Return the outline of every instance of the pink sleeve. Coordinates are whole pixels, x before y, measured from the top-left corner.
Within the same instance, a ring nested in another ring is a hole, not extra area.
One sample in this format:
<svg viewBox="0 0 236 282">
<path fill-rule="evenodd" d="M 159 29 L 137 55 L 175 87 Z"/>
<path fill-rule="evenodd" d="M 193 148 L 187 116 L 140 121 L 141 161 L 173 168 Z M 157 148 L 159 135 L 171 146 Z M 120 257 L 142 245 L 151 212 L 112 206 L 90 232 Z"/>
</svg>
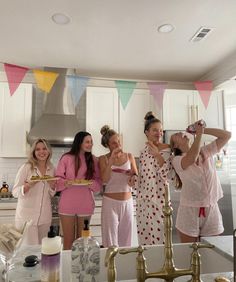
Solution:
<svg viewBox="0 0 236 282">
<path fill-rule="evenodd" d="M 98 164 L 98 159 L 95 157 L 93 157 L 94 161 L 95 169 L 93 179 L 93 183 L 90 187 L 90 189 L 94 192 L 100 192 L 101 190 L 102 182 L 100 176 L 100 172 Z"/>
<path fill-rule="evenodd" d="M 175 156 L 172 161 L 172 164 L 177 174 L 178 173 L 180 172 L 183 171 L 183 169 L 181 163 L 183 156 Z"/>
<path fill-rule="evenodd" d="M 211 143 L 207 145 L 202 147 L 201 150 L 202 155 L 203 153 L 204 159 L 208 159 L 207 158 L 211 157 L 219 152 L 216 142 L 217 141 L 215 141 L 211 142 Z"/>
<path fill-rule="evenodd" d="M 57 180 L 57 186 L 56 190 L 58 191 L 62 191 L 62 190 L 66 189 L 65 184 L 66 176 L 66 172 L 67 164 L 65 156 L 64 157 L 63 155 L 59 161 L 56 171 L 56 177 L 58 177 L 61 179 Z"/>
</svg>

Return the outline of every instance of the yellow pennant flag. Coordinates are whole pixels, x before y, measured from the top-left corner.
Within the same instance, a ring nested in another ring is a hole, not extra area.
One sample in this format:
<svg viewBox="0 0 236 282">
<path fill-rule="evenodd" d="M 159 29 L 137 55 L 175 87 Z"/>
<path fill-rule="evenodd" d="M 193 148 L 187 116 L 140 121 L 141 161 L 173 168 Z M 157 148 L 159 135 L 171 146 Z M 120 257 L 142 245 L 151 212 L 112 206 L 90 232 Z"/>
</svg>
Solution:
<svg viewBox="0 0 236 282">
<path fill-rule="evenodd" d="M 38 88 L 46 92 L 47 93 L 49 93 L 55 82 L 59 74 L 57 73 L 44 71 L 38 70 L 33 70 L 34 76 L 35 77 Z"/>
</svg>

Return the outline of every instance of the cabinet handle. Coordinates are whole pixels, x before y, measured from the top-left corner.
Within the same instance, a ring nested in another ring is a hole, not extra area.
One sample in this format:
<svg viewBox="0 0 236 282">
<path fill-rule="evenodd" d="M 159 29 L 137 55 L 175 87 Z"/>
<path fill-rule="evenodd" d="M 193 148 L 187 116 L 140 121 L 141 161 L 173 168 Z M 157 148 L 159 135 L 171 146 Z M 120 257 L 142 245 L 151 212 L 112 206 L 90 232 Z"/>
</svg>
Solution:
<svg viewBox="0 0 236 282">
<path fill-rule="evenodd" d="M 189 106 L 188 109 L 188 121 L 190 125 L 192 123 L 191 116 L 191 110 L 192 106 Z"/>
<path fill-rule="evenodd" d="M 197 119 L 195 120 L 199 120 L 199 115 L 198 104 L 196 107 L 196 115 Z"/>
<path fill-rule="evenodd" d="M 191 123 L 194 123 L 195 121 L 194 107 L 195 106 L 191 105 Z"/>
</svg>

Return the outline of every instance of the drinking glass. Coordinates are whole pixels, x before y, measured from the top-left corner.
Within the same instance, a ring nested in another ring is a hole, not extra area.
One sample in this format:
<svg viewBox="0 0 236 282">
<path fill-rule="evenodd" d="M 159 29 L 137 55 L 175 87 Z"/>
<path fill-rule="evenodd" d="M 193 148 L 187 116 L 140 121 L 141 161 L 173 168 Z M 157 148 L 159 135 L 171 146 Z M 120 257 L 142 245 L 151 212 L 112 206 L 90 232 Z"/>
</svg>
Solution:
<svg viewBox="0 0 236 282">
<path fill-rule="evenodd" d="M 26 222 L 23 227 L 22 230 L 18 230 L 11 224 L 4 224 L 0 225 L 0 237 L 1 241 L 0 246 L 0 258 L 3 263 L 4 267 L 2 274 L 5 282 L 9 282 L 9 270 L 11 269 L 12 261 L 12 260 L 16 255 L 21 246 L 23 240 L 29 225 L 32 223 L 30 222 Z M 15 235 L 14 240 L 10 238 Z"/>
</svg>

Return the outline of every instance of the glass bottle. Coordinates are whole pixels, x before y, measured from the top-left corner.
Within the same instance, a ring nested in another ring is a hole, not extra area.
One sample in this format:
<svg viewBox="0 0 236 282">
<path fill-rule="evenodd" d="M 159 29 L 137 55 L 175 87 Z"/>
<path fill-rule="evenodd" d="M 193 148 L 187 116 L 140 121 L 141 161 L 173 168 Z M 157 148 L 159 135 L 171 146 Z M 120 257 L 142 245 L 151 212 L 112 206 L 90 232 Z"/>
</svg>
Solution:
<svg viewBox="0 0 236 282">
<path fill-rule="evenodd" d="M 82 237 L 77 239 L 73 242 L 71 254 L 72 264 L 72 282 L 80 281 L 81 282 L 91 282 L 91 281 L 95 282 L 99 281 L 100 256 L 100 247 L 98 241 L 93 237 L 91 235 L 89 228 L 89 221 L 85 219 L 84 224 L 84 228 L 82 232 Z"/>
</svg>

